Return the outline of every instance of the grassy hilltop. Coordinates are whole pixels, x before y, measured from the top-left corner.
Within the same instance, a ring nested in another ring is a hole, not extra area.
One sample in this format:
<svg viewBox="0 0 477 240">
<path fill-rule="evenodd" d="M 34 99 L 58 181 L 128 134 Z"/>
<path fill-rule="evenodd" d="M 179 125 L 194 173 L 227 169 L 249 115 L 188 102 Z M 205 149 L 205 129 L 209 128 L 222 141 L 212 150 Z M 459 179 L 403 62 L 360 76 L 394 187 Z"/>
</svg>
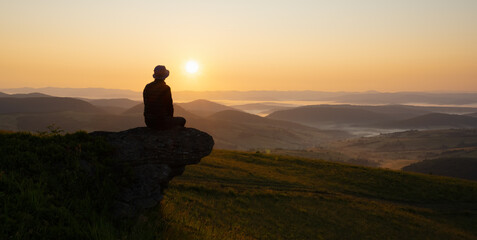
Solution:
<svg viewBox="0 0 477 240">
<path fill-rule="evenodd" d="M 477 239 L 477 182 L 441 177 L 362 167 L 309 159 L 265 154 L 216 150 L 197 165 L 187 167 L 183 176 L 173 178 L 161 207 L 152 209 L 137 219 L 127 220 L 114 218 L 108 212 L 111 199 L 115 192 L 115 182 L 120 181 L 108 172 L 110 148 L 103 142 L 84 133 L 61 135 L 56 133 L 37 135 L 22 133 L 0 133 L 0 239 L 55 239 L 59 238 L 78 239 Z M 81 166 L 83 160 L 93 163 L 99 170 L 91 172 Z"/>
<path fill-rule="evenodd" d="M 206 158 L 198 165 L 188 167 L 184 175 L 173 180 L 164 200 L 164 213 L 169 225 L 167 234 L 179 238 L 204 239 L 397 239 L 477 239 L 477 182 L 448 178 L 369 168 L 301 158 L 228 151 L 214 151 L 212 155 Z"/>
</svg>

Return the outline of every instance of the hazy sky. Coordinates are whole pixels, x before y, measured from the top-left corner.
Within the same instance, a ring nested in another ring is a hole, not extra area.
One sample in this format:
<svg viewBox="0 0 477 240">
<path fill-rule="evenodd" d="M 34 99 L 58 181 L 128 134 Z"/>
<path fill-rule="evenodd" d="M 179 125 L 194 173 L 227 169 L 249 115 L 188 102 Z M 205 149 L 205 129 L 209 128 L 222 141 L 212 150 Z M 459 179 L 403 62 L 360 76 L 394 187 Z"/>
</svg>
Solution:
<svg viewBox="0 0 477 240">
<path fill-rule="evenodd" d="M 335 0 L 331 1 L 311 0 L 243 0 L 239 1 L 209 0 L 142 1 L 98 0 L 67 1 L 63 0 L 0 0 L 0 88 L 29 87 L 97 87 L 140 90 L 152 79 L 152 71 L 156 64 L 164 64 L 172 73 L 166 82 L 175 90 L 311 90 L 334 91 L 477 91 L 477 0 Z M 192 58 L 201 65 L 197 74 L 186 74 L 184 66 Z"/>
</svg>

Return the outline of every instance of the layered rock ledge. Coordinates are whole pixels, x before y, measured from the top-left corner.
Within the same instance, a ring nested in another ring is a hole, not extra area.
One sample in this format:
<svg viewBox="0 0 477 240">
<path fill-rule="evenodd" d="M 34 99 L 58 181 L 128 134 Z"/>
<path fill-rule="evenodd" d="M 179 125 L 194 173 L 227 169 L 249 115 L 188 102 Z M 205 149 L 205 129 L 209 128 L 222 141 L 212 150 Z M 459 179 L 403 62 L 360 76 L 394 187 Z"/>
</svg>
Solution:
<svg viewBox="0 0 477 240">
<path fill-rule="evenodd" d="M 163 197 L 164 190 L 169 182 L 173 177 L 181 175 L 184 171 L 186 165 L 197 164 L 204 157 L 210 154 L 214 145 L 214 140 L 209 134 L 192 128 L 178 128 L 160 131 L 144 127 L 141 127 L 119 132 L 94 132 L 90 135 L 97 137 L 103 137 L 114 149 L 114 167 L 129 174 L 128 178 L 130 182 L 119 186 L 120 190 L 116 199 L 114 213 L 119 216 L 133 216 L 145 209 L 153 207 L 159 203 Z"/>
</svg>

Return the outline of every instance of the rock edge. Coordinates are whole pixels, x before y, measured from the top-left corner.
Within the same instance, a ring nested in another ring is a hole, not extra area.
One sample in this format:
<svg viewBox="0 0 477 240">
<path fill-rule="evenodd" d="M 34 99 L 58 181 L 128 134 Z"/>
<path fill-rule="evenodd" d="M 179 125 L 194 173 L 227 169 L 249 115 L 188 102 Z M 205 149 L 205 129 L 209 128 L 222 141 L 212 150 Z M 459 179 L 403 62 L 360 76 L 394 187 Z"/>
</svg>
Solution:
<svg viewBox="0 0 477 240">
<path fill-rule="evenodd" d="M 178 128 L 167 130 L 156 130 L 145 127 L 140 127 L 118 132 L 93 132 L 89 135 L 96 137 L 103 137 L 114 149 L 113 157 L 114 159 L 114 164 L 113 168 L 122 172 L 129 172 L 130 174 L 128 183 L 117 187 L 120 189 L 115 201 L 113 210 L 115 215 L 122 217 L 128 217 L 135 216 L 143 210 L 149 208 L 156 206 L 162 199 L 164 194 L 164 190 L 173 177 L 181 175 L 184 171 L 186 165 L 197 164 L 204 157 L 210 154 L 214 145 L 214 141 L 212 137 L 206 133 L 193 128 Z"/>
</svg>

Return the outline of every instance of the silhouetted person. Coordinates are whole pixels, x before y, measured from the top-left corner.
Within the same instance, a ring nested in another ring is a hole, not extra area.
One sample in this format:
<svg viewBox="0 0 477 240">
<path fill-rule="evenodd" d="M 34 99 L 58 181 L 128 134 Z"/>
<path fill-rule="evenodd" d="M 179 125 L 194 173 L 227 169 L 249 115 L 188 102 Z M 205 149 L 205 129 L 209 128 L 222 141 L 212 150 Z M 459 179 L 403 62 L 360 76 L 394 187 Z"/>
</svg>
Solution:
<svg viewBox="0 0 477 240">
<path fill-rule="evenodd" d="M 165 79 L 169 76 L 169 72 L 163 65 L 157 65 L 154 70 L 154 81 L 146 85 L 143 92 L 145 122 L 148 127 L 156 129 L 169 129 L 177 126 L 184 127 L 186 120 L 181 117 L 173 117 L 174 110 L 170 87 L 165 83 Z"/>
</svg>

